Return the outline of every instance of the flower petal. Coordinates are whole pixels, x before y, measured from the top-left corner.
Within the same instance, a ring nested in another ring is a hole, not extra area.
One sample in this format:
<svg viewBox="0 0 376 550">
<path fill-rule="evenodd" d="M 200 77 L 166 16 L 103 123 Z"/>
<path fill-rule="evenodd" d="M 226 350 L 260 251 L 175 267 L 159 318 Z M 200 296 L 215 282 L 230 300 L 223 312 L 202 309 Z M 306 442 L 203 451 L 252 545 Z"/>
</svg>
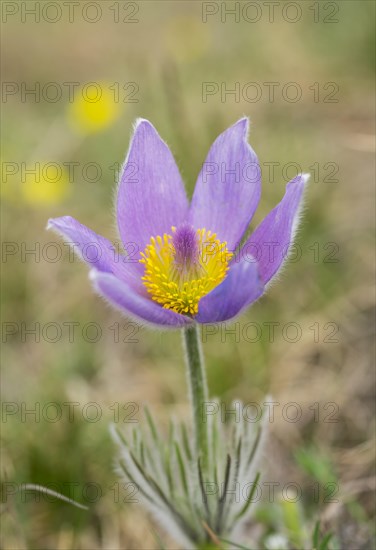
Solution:
<svg viewBox="0 0 376 550">
<path fill-rule="evenodd" d="M 195 319 L 200 323 L 212 323 L 224 321 L 231 319 L 239 314 L 242 310 L 248 306 L 262 295 L 264 288 L 259 275 L 257 262 L 253 259 L 249 258 L 246 260 L 242 260 L 237 263 L 233 263 L 225 280 L 217 287 L 207 295 L 200 300 L 198 314 Z"/>
<path fill-rule="evenodd" d="M 120 280 L 112 274 L 91 270 L 90 276 L 96 290 L 115 307 L 120 310 L 127 316 L 148 324 L 159 326 L 166 328 L 177 328 L 187 326 L 193 323 L 192 319 L 164 308 L 154 302 L 150 299 L 141 295 L 136 292 L 126 283 Z"/>
<path fill-rule="evenodd" d="M 171 226 L 175 226 L 185 221 L 188 211 L 188 204 L 183 183 L 177 166 L 168 146 L 160 137 L 151 123 L 143 119 L 139 119 L 137 123 L 126 160 L 123 166 L 119 184 L 117 200 L 117 212 L 119 232 L 125 246 L 129 243 L 136 245 L 138 257 L 140 252 L 144 250 L 151 237 L 171 232 Z"/>
<path fill-rule="evenodd" d="M 114 247 L 110 241 L 94 232 L 70 216 L 65 216 L 48 220 L 47 229 L 52 229 L 66 239 L 82 260 L 91 265 L 98 270 L 106 272 L 113 272 L 112 266 L 114 262 Z"/>
<path fill-rule="evenodd" d="M 257 156 L 247 141 L 249 122 L 247 118 L 243 118 L 220 135 L 213 144 L 199 175 L 193 196 L 190 212 L 190 221 L 195 228 L 205 228 L 216 233 L 219 239 L 227 242 L 229 250 L 234 250 L 239 243 L 258 205 L 261 191 L 261 177 Z"/>
<path fill-rule="evenodd" d="M 285 194 L 281 202 L 266 216 L 253 233 L 245 244 L 241 251 L 241 257 L 246 256 L 248 252 L 257 259 L 259 265 L 260 275 L 265 285 L 267 284 L 281 267 L 287 254 L 288 249 L 294 238 L 298 223 L 299 217 L 299 213 L 302 202 L 302 198 L 305 185 L 309 178 L 309 174 L 301 174 L 296 177 L 287 184 Z"/>
<path fill-rule="evenodd" d="M 51 229 L 68 241 L 72 248 L 78 255 L 81 259 L 94 268 L 102 272 L 113 273 L 122 280 L 125 281 L 140 292 L 144 289 L 138 267 L 138 261 L 135 267 L 133 258 L 129 259 L 118 253 L 113 245 L 110 241 L 94 232 L 70 216 L 65 216 L 58 218 L 50 219 L 47 225 L 47 229 Z"/>
</svg>

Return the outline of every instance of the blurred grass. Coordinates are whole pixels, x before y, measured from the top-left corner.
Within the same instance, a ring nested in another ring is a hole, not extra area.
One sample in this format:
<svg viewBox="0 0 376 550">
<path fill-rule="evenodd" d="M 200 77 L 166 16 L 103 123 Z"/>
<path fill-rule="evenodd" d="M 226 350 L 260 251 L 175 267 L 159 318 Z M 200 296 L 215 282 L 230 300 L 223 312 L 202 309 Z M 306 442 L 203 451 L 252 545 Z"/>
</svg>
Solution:
<svg viewBox="0 0 376 550">
<path fill-rule="evenodd" d="M 202 162 L 213 139 L 244 113 L 252 119 L 250 141 L 262 162 L 298 162 L 306 172 L 315 163 L 335 162 L 339 166 L 338 183 L 324 183 L 322 174 L 309 185 L 303 222 L 297 241 L 303 253 L 300 261 L 288 264 L 278 283 L 242 317 L 242 323 L 295 322 L 303 326 L 303 339 L 289 344 L 277 329 L 275 342 L 270 344 L 266 330 L 254 344 L 228 335 L 222 344 L 220 332 L 204 344 L 211 392 L 230 404 L 235 397 L 248 402 L 262 400 L 268 391 L 281 403 L 294 401 L 305 405 L 303 419 L 297 424 L 276 421 L 268 462 L 270 480 L 295 480 L 309 485 L 311 472 L 328 462 L 334 466 L 340 487 L 372 476 L 373 395 L 371 357 L 374 297 L 372 293 L 373 269 L 372 209 L 374 154 L 374 4 L 370 2 L 341 1 L 338 24 L 313 23 L 304 9 L 303 21 L 291 25 L 277 17 L 275 23 L 221 23 L 218 17 L 201 24 L 201 2 L 141 2 L 138 25 L 116 25 L 107 19 L 92 25 L 79 20 L 72 24 L 24 24 L 11 22 L 4 25 L 3 80 L 19 82 L 137 82 L 139 103 L 124 104 L 116 120 L 102 131 L 77 138 L 67 120 L 67 102 L 21 102 L 18 95 L 3 105 L 3 162 L 37 162 L 36 151 L 47 161 L 88 163 L 94 160 L 104 168 L 101 182 L 88 183 L 77 175 L 66 198 L 51 206 L 24 202 L 18 181 L 13 181 L 17 194 L 12 201 L 3 196 L 2 215 L 3 241 L 32 244 L 59 241 L 44 230 L 48 217 L 70 214 L 106 237 L 117 239 L 112 218 L 115 175 L 108 167 L 123 161 L 134 119 L 138 116 L 149 118 L 170 145 L 191 195 Z M 89 343 L 80 338 L 70 344 L 66 338 L 55 344 L 11 337 L 3 349 L 3 401 L 34 403 L 98 402 L 104 414 L 98 423 L 87 423 L 78 415 L 74 422 L 23 422 L 13 416 L 3 425 L 2 480 L 17 483 L 78 483 L 77 500 L 83 502 L 82 487 L 93 481 L 103 489 L 103 495 L 86 513 L 59 502 L 34 501 L 30 496 L 23 503 L 21 493 L 6 500 L 2 541 L 3 548 L 157 548 L 151 525 L 137 505 L 114 502 L 113 485 L 118 482 L 112 466 L 114 449 L 106 429 L 113 418 L 113 403 L 149 403 L 162 425 L 170 412 L 187 415 L 185 380 L 179 334 L 139 331 L 139 343 L 114 343 L 110 326 L 123 320 L 92 293 L 83 264 L 69 262 L 68 253 L 57 264 L 12 256 L 3 265 L 2 284 L 3 322 L 32 323 L 96 322 L 106 329 L 98 343 Z M 298 82 L 305 92 L 301 101 L 289 104 L 277 93 L 274 104 L 264 98 L 256 103 L 221 101 L 218 95 L 202 103 L 201 82 L 226 82 L 229 89 L 237 82 Z M 368 520 L 374 511 L 367 489 L 353 495 L 361 510 L 348 534 L 342 532 L 347 506 L 319 507 L 324 521 L 350 544 L 369 540 Z M 262 199 L 253 227 L 281 197 L 286 183 L 278 170 L 275 183 L 264 182 Z M 339 405 L 338 424 L 313 423 L 309 405 L 334 401 Z M 313 83 L 338 82 L 339 103 L 313 102 L 307 90 Z M 339 344 L 315 343 L 309 327 L 318 322 L 321 327 L 332 321 L 340 326 Z M 328 242 L 338 243 L 338 263 L 312 262 L 314 242 L 322 248 Z M 320 443 L 320 460 L 312 454 L 312 443 Z M 266 532 L 273 524 L 264 518 Z M 300 467 L 291 456 L 300 456 Z"/>
</svg>

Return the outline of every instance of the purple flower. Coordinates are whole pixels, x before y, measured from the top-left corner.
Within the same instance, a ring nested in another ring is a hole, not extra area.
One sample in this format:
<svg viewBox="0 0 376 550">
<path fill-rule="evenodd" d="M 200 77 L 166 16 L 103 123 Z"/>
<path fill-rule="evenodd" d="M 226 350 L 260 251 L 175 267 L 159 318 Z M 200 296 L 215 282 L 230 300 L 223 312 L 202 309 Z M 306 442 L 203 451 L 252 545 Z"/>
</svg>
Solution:
<svg viewBox="0 0 376 550">
<path fill-rule="evenodd" d="M 266 217 L 244 243 L 240 244 L 258 205 L 261 191 L 261 179 L 257 156 L 247 142 L 249 119 L 243 118 L 218 137 L 212 146 L 199 175 L 190 206 L 179 171 L 170 150 L 149 121 L 141 119 L 137 122 L 127 157 L 120 176 L 117 198 L 117 219 L 120 236 L 126 251 L 133 250 L 131 254 L 117 255 L 112 244 L 69 216 L 49 220 L 48 226 L 76 245 L 76 250 L 91 267 L 90 276 L 98 293 L 128 316 L 153 325 L 175 328 L 189 325 L 194 322 L 203 323 L 221 322 L 233 318 L 263 294 L 265 288 L 280 269 L 294 236 L 307 175 L 299 175 L 288 183 L 283 199 Z"/>
</svg>

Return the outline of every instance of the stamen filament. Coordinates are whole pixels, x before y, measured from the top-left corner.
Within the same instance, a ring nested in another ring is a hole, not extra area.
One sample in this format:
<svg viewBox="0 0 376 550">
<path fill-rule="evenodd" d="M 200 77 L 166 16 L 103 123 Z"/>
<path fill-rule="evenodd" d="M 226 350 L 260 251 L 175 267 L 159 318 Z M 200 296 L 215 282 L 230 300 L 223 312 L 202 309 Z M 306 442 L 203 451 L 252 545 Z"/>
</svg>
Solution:
<svg viewBox="0 0 376 550">
<path fill-rule="evenodd" d="M 145 271 L 142 279 L 152 299 L 165 308 L 194 317 L 198 312 L 198 306 L 200 299 L 211 291 L 223 281 L 229 268 L 229 262 L 233 254 L 227 250 L 227 243 L 219 240 L 214 233 L 205 229 L 195 230 L 189 226 L 182 226 L 179 228 L 171 227 L 171 234 L 165 234 L 161 236 L 151 237 L 150 243 L 141 254 L 140 262 L 145 265 Z"/>
</svg>

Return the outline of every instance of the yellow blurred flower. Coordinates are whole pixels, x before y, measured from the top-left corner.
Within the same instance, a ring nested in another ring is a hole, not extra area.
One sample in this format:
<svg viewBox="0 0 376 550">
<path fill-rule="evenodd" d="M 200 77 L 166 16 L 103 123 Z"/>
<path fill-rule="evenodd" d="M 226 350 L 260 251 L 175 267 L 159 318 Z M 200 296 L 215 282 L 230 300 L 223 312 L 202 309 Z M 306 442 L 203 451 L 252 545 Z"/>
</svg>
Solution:
<svg viewBox="0 0 376 550">
<path fill-rule="evenodd" d="M 75 90 L 73 102 L 69 104 L 67 112 L 69 121 L 73 128 L 81 133 L 95 133 L 111 125 L 120 114 L 120 108 L 119 101 L 116 97 L 115 89 L 110 89 L 111 84 L 100 82 L 91 82 L 80 88 Z"/>
<path fill-rule="evenodd" d="M 178 61 L 191 61 L 199 58 L 206 53 L 210 46 L 210 36 L 208 26 L 204 24 L 197 18 L 187 15 L 170 19 L 167 24 L 165 31 L 164 40 L 169 53 Z"/>
<path fill-rule="evenodd" d="M 71 186 L 67 169 L 59 163 L 51 162 L 43 163 L 38 161 L 30 172 L 26 171 L 21 181 L 21 193 L 24 200 L 28 203 L 34 205 L 47 205 L 56 204 L 60 202 L 69 194 Z"/>
<path fill-rule="evenodd" d="M 61 163 L 53 162 L 36 162 L 32 164 L 9 162 L 1 162 L 2 173 L 1 184 L 1 197 L 6 200 L 17 204 L 24 203 L 30 204 L 34 206 L 41 206 L 57 204 L 61 202 L 70 192 L 71 183 L 68 170 Z"/>
</svg>

